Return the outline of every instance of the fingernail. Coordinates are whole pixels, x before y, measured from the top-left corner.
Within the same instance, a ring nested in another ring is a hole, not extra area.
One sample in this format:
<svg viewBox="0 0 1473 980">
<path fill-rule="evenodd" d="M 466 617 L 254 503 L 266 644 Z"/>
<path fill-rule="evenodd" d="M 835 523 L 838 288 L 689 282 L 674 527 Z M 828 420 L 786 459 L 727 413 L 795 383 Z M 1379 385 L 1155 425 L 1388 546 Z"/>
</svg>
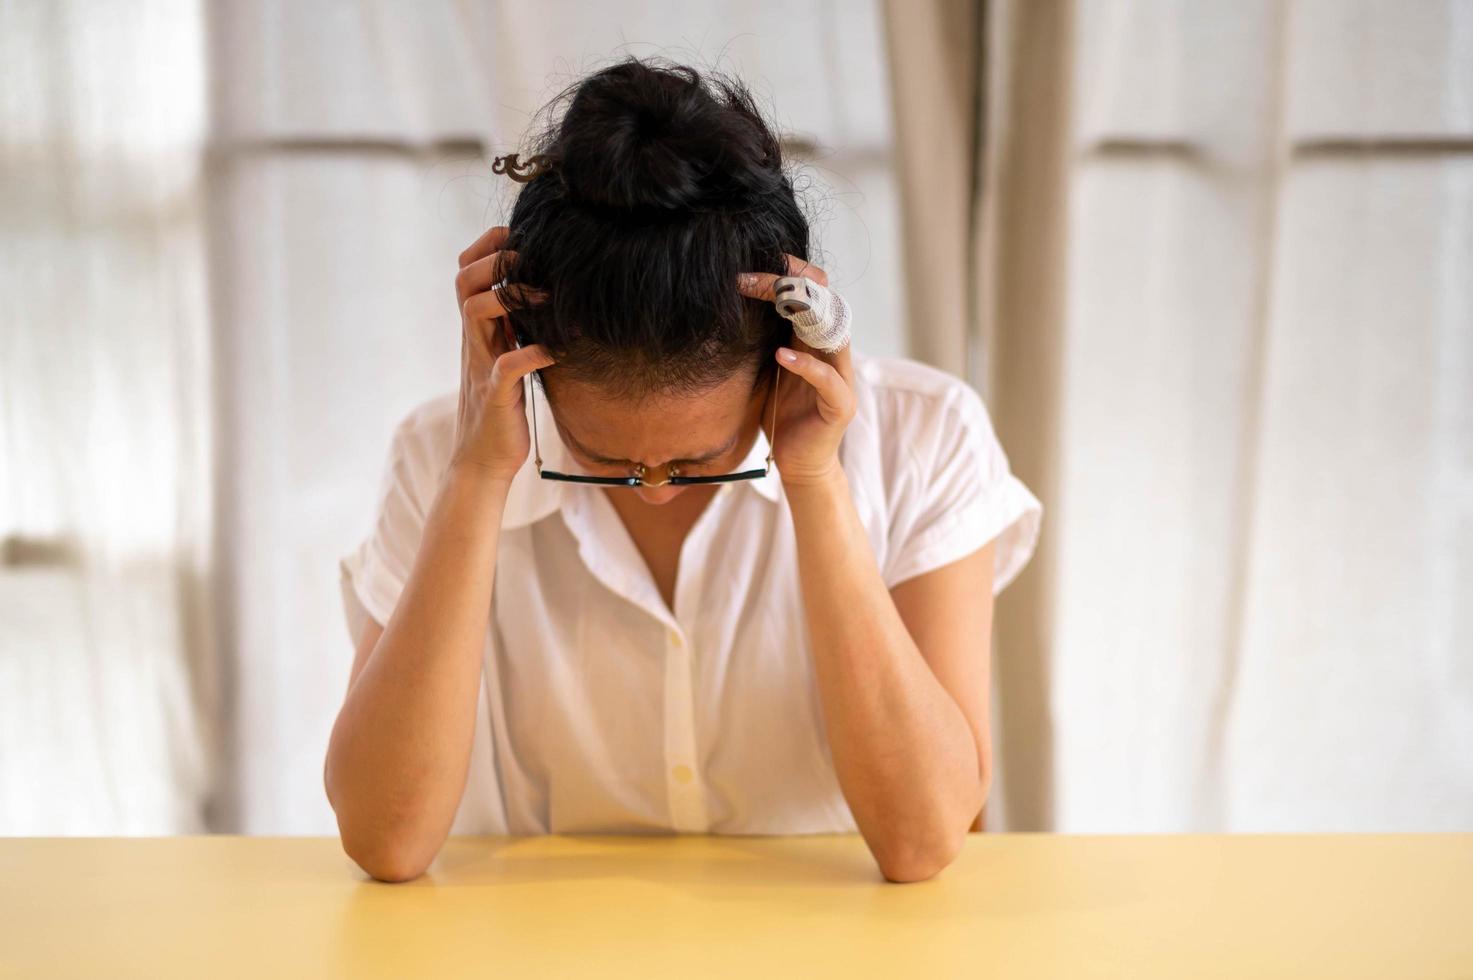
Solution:
<svg viewBox="0 0 1473 980">
<path fill-rule="evenodd" d="M 796 360 L 797 356 L 796 352 L 787 348 L 779 348 L 778 355 L 782 361 L 791 363 Z"/>
<path fill-rule="evenodd" d="M 743 286 L 751 286 L 755 284 L 757 280 L 757 275 L 750 273 L 739 273 L 738 278 L 739 284 Z"/>
</svg>

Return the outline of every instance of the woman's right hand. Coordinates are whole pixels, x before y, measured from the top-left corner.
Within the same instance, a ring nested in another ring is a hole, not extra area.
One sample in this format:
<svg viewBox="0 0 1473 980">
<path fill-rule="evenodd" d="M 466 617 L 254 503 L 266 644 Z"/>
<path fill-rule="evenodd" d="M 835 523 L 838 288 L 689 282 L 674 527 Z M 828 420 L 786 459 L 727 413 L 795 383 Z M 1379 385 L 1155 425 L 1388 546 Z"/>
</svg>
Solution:
<svg viewBox="0 0 1473 980">
<path fill-rule="evenodd" d="M 516 252 L 501 249 L 511 231 L 505 226 L 494 226 L 460 255 L 455 287 L 462 317 L 462 347 L 460 394 L 455 443 L 451 466 L 473 466 L 493 478 L 509 484 L 526 460 L 531 445 L 527 426 L 523 378 L 530 372 L 555 363 L 539 343 L 516 348 L 498 291 L 491 288 L 505 277 L 504 264 L 514 260 Z"/>
</svg>

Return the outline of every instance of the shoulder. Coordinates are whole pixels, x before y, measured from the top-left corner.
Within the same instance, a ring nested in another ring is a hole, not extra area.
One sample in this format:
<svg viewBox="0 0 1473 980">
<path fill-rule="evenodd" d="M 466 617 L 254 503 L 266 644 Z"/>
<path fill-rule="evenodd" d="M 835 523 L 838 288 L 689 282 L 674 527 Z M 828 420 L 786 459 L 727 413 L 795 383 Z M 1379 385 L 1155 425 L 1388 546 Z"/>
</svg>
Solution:
<svg viewBox="0 0 1473 980">
<path fill-rule="evenodd" d="M 458 391 L 453 390 L 421 401 L 410 408 L 395 424 L 390 441 L 389 456 L 390 476 L 420 498 L 432 496 L 452 453 L 459 402 Z"/>
<path fill-rule="evenodd" d="M 933 395 L 971 386 L 958 376 L 918 360 L 909 358 L 855 353 L 853 360 L 856 371 L 872 386 L 879 390 L 905 392 Z"/>
<path fill-rule="evenodd" d="M 880 511 L 872 539 L 888 587 L 956 560 L 996 539 L 993 588 L 995 594 L 1015 577 L 1035 549 L 1042 509 L 1037 499 L 1013 473 L 981 396 L 964 378 L 907 358 L 867 358 L 856 362 L 857 399 L 867 414 L 853 455 L 854 471 L 870 475 L 863 484 Z"/>
<path fill-rule="evenodd" d="M 997 441 L 988 411 L 978 390 L 961 377 L 911 358 L 855 355 L 856 385 L 861 388 L 858 414 L 866 414 L 881 444 L 894 450 L 889 469 L 935 465 L 938 456 L 961 451 L 973 456 L 974 462 L 984 461 Z"/>
<path fill-rule="evenodd" d="M 451 390 L 424 400 L 414 405 L 400 418 L 395 428 L 395 438 L 427 447 L 453 438 L 455 423 L 459 404 L 458 391 Z"/>
</svg>

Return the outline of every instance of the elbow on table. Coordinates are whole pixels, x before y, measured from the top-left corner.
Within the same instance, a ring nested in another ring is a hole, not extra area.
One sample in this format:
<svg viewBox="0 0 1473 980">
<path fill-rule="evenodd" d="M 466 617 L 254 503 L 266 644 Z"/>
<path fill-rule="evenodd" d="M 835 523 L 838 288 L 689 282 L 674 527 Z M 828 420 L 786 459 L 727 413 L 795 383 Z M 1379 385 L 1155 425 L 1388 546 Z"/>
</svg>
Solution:
<svg viewBox="0 0 1473 980">
<path fill-rule="evenodd" d="M 990 786 L 990 772 L 984 772 L 982 780 L 976 785 L 976 800 L 966 808 L 971 815 L 966 825 L 958 831 L 950 827 L 914 825 L 899 832 L 881 844 L 871 844 L 871 850 L 884 877 L 891 882 L 901 883 L 925 880 L 934 876 L 950 864 L 963 849 L 973 822 L 977 820 L 985 803 Z"/>
<path fill-rule="evenodd" d="M 434 860 L 435 852 L 421 847 L 409 846 L 396 841 L 366 841 L 355 835 L 343 831 L 340 826 L 340 841 L 346 855 L 369 876 L 381 882 L 398 883 L 410 881 L 422 875 Z"/>
<path fill-rule="evenodd" d="M 376 880 L 392 883 L 408 881 L 418 877 L 428 869 L 445 838 L 442 832 L 431 847 L 427 842 L 416 843 L 412 834 L 385 832 L 382 824 L 375 830 L 366 833 L 361 821 L 343 808 L 334 793 L 329 770 L 325 777 L 328 799 L 337 817 L 340 842 L 344 852 L 359 868 Z"/>
<path fill-rule="evenodd" d="M 432 836 L 420 824 L 382 816 L 377 823 L 367 824 L 360 813 L 341 807 L 329 787 L 329 801 L 336 813 L 339 840 L 345 854 L 366 873 L 376 880 L 392 883 L 408 881 L 418 877 L 426 871 L 446 838 L 444 831 Z"/>
<path fill-rule="evenodd" d="M 895 883 L 905 883 L 922 881 L 933 877 L 950 864 L 960 852 L 965 840 L 964 835 L 943 841 L 927 840 L 922 838 L 902 839 L 886 847 L 874 849 L 873 853 L 882 874 L 886 880 Z"/>
<path fill-rule="evenodd" d="M 930 855 L 917 855 L 877 858 L 880 870 L 885 879 L 892 883 L 909 883 L 923 881 L 933 877 L 950 864 L 954 855 L 940 858 Z"/>
</svg>

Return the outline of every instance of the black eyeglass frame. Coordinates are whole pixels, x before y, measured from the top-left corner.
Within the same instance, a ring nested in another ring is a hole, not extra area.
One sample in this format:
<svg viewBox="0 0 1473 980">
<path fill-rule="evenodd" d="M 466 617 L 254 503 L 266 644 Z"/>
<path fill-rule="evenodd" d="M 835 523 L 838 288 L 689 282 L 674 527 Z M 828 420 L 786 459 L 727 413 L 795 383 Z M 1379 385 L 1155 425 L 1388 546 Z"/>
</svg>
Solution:
<svg viewBox="0 0 1473 980">
<path fill-rule="evenodd" d="M 734 473 L 706 476 L 676 476 L 677 464 L 668 465 L 666 479 L 657 483 L 650 483 L 644 479 L 645 466 L 641 463 L 635 465 L 635 474 L 625 477 L 603 477 L 579 474 L 567 474 L 543 468 L 537 431 L 537 412 L 534 392 L 527 395 L 533 399 L 532 410 L 535 462 L 538 474 L 542 479 L 587 484 L 634 487 L 645 486 L 712 484 L 762 478 L 771 472 L 775 449 L 777 403 L 782 368 L 775 368 L 772 390 L 772 435 L 764 467 Z M 527 383 L 534 389 L 542 384 L 540 372 L 534 370 L 526 376 Z"/>
</svg>

